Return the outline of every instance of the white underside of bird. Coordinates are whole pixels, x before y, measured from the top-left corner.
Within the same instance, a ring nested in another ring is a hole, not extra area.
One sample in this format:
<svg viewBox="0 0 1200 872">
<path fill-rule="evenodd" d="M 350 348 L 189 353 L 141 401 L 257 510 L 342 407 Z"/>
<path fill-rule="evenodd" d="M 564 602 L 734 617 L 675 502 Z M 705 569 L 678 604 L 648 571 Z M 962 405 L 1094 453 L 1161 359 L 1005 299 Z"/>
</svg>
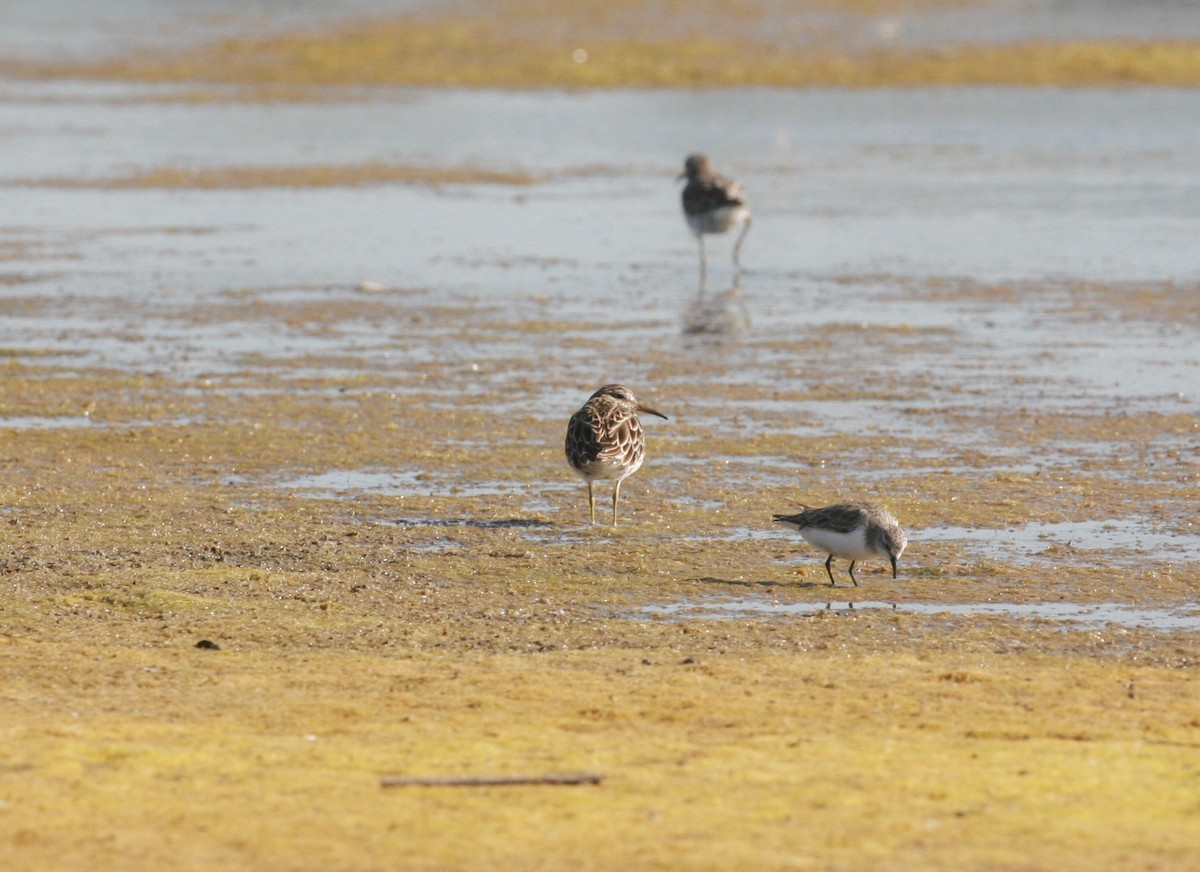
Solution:
<svg viewBox="0 0 1200 872">
<path fill-rule="evenodd" d="M 749 210 L 743 204 L 735 204 L 709 210 L 699 214 L 686 214 L 687 222 L 693 233 L 698 235 L 702 233 L 722 233 L 727 231 L 732 227 L 746 221 L 749 216 Z"/>
<path fill-rule="evenodd" d="M 813 546 L 837 557 L 856 561 L 875 556 L 875 552 L 868 547 L 866 536 L 866 525 L 862 524 L 847 534 L 814 527 L 801 527 L 781 520 L 784 525 L 797 529 L 803 538 Z"/>
<path fill-rule="evenodd" d="M 600 457 L 587 464 L 582 468 L 576 470 L 579 475 L 586 480 L 623 480 L 636 472 L 642 464 L 640 460 L 631 465 L 625 465 L 620 458 L 614 459 Z"/>
</svg>

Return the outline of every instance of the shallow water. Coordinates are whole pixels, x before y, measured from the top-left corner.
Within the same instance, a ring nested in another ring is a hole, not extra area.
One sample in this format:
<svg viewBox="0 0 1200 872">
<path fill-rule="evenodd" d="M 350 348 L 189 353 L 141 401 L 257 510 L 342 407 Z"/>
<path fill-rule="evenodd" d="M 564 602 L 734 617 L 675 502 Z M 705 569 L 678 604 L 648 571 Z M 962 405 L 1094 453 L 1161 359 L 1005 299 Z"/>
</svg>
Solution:
<svg viewBox="0 0 1200 872">
<path fill-rule="evenodd" d="M 441 472 L 437 476 L 416 472 L 339 470 L 282 481 L 278 485 L 281 489 L 306 495 L 332 499 L 344 499 L 363 494 L 390 496 L 432 495 L 442 493 L 467 497 L 493 496 L 512 492 L 514 487 L 507 485 L 488 485 L 455 481 L 454 476 Z"/>
<path fill-rule="evenodd" d="M 275 299 L 306 295 L 354 301 L 364 280 L 446 302 L 502 305 L 517 316 L 593 321 L 632 341 L 660 341 L 664 327 L 697 343 L 706 336 L 771 338 L 854 325 L 948 330 L 960 367 L 984 390 L 998 373 L 1010 392 L 1018 374 L 1072 401 L 1190 393 L 1197 359 L 1193 324 L 1110 322 L 1103 310 L 1074 311 L 1061 286 L 1070 281 L 1191 282 L 1200 274 L 1189 243 L 1200 229 L 1200 95 L 1186 91 L 944 91 L 552 94 L 413 92 L 358 104 L 284 106 L 114 104 L 65 92 L 63 102 L 0 104 L 0 123 L 14 147 L 0 155 L 0 181 L 110 177 L 153 167 L 370 162 L 486 166 L 565 174 L 543 185 L 220 190 L 109 190 L 6 186 L 8 271 L 18 276 L 2 293 L 43 303 L 11 319 L 7 342 L 101 351 L 105 359 L 126 366 L 165 365 L 158 345 L 188 342 L 190 368 L 221 368 L 264 339 L 319 353 L 388 344 L 388 324 L 342 323 L 337 334 L 249 322 L 196 328 L 180 305 L 247 288 Z M 675 164 L 700 142 L 743 178 L 759 217 L 745 249 L 746 272 L 735 278 L 723 264 L 726 240 L 710 242 L 714 266 L 703 295 L 697 292 L 695 250 L 676 213 Z M 912 294 L 929 276 L 953 281 L 1046 283 L 1033 306 L 1006 306 L 967 294 Z M 918 354 L 896 362 L 913 372 L 929 369 Z M 601 134 L 625 123 L 631 135 Z"/>
<path fill-rule="evenodd" d="M 94 422 L 85 415 L 71 416 L 59 416 L 55 417 L 26 415 L 12 415 L 10 416 L 0 416 L 0 430 L 7 429 L 44 429 L 82 427 L 94 426 Z"/>
<path fill-rule="evenodd" d="M 897 614 L 969 616 L 1060 622 L 1068 627 L 1097 629 L 1114 627 L 1168 632 L 1175 631 L 1200 632 L 1200 610 L 1195 607 L 1165 608 L 1141 607 L 1118 603 L 1083 603 L 1061 602 L 1031 603 L 964 603 L 857 601 L 818 603 L 780 603 L 769 600 L 748 598 L 733 600 L 699 600 L 647 606 L 638 610 L 637 615 L 654 618 L 691 619 L 731 619 L 778 616 L 813 617 L 829 614 L 847 616 L 884 611 Z"/>
<path fill-rule="evenodd" d="M 1080 522 L 1036 523 L 1000 530 L 986 530 L 956 527 L 921 530 L 919 536 L 924 542 L 961 542 L 973 553 L 1004 563 L 1030 563 L 1061 562 L 1072 559 L 1109 564 L 1135 565 L 1148 560 L 1200 561 L 1200 529 L 1190 522 L 1176 528 L 1165 528 L 1138 517 Z"/>
</svg>

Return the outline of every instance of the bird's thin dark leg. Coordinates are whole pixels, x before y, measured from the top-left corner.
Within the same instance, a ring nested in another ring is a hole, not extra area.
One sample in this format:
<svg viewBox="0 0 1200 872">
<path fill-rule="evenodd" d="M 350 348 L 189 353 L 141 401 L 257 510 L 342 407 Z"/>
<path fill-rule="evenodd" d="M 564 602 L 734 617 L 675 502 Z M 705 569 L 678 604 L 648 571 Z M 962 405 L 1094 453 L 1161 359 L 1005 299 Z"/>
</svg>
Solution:
<svg viewBox="0 0 1200 872">
<path fill-rule="evenodd" d="M 707 261 L 705 248 L 703 240 L 703 234 L 696 234 L 699 246 L 700 266 L 702 276 L 706 273 L 707 265 Z"/>
<path fill-rule="evenodd" d="M 612 524 L 615 528 L 617 524 L 617 505 L 621 481 L 619 478 L 615 484 L 613 493 L 612 504 Z"/>
<path fill-rule="evenodd" d="M 853 570 L 856 561 L 851 561 L 849 569 L 849 573 L 855 587 L 858 587 L 857 581 L 854 575 Z"/>
<path fill-rule="evenodd" d="M 591 522 L 594 526 L 595 522 L 595 500 L 593 486 L 593 482 L 588 480 L 588 494 Z"/>
<path fill-rule="evenodd" d="M 825 563 L 825 567 L 828 575 L 830 579 L 831 586 L 836 586 L 836 584 L 833 575 L 832 576 L 831 564 L 833 557 L 831 553 Z"/>
</svg>

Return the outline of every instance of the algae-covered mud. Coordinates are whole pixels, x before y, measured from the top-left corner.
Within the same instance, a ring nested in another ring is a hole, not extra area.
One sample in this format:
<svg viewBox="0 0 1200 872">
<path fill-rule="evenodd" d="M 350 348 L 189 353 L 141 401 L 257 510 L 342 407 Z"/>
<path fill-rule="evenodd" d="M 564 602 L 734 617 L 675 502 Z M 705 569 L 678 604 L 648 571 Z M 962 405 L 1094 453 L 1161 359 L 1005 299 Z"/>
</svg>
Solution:
<svg viewBox="0 0 1200 872">
<path fill-rule="evenodd" d="M 1200 862 L 1200 535 L 1199 270 L 1200 94 L 1186 89 L 471 91 L 371 88 L 261 104 L 240 88 L 53 79 L 1 81 L 0 248 L 0 864 L 6 869 L 677 869 L 1188 869 Z M 587 525 L 586 490 L 562 457 L 566 420 L 596 386 L 620 380 L 671 420 L 647 419 L 647 464 L 621 488 L 621 527 Z M 830 588 L 822 555 L 770 520 L 796 503 L 879 500 L 899 517 L 911 539 L 895 581 L 884 563 L 864 562 Z M 676 176 L 687 152 L 703 149 L 745 184 L 756 219 L 735 274 L 728 239 L 710 239 L 707 277 L 679 212 Z M 596 772 L 599 785 L 381 789 L 384 776 L 533 776 Z M 976 15 L 975 4 L 866 3 L 846 14 L 878 15 Z"/>
<path fill-rule="evenodd" d="M 222 84 L 274 99 L 313 99 L 315 88 L 356 85 L 542 88 L 813 86 L 865 87 L 955 85 L 1098 86 L 1140 84 L 1195 87 L 1200 81 L 1200 11 L 1182 0 L 1152 0 L 1134 5 L 1110 0 L 1069 0 L 1063 3 L 1030 3 L 1019 0 L 829 0 L 800 4 L 745 0 L 650 3 L 585 0 L 564 5 L 535 0 L 488 2 L 435 2 L 347 0 L 334 4 L 264 3 L 252 7 L 216 0 L 202 8 L 151 8 L 126 0 L 95 7 L 72 0 L 51 0 L 34 8 L 11 11 L 7 37 L 0 37 L 0 71 L 9 75 Z M 38 26 L 55 15 L 55 4 L 70 7 L 53 28 Z"/>
</svg>

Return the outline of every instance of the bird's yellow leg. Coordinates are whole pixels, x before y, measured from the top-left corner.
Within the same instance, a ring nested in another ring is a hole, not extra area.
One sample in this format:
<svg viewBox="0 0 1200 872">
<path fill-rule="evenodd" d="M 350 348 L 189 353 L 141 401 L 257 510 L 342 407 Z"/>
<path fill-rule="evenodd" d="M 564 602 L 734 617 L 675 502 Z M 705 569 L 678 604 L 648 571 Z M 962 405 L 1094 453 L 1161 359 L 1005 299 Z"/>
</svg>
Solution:
<svg viewBox="0 0 1200 872">
<path fill-rule="evenodd" d="M 751 226 L 752 218 L 748 215 L 743 223 L 742 228 L 733 249 L 733 262 L 735 266 L 740 266 L 740 250 L 743 242 Z"/>
</svg>

